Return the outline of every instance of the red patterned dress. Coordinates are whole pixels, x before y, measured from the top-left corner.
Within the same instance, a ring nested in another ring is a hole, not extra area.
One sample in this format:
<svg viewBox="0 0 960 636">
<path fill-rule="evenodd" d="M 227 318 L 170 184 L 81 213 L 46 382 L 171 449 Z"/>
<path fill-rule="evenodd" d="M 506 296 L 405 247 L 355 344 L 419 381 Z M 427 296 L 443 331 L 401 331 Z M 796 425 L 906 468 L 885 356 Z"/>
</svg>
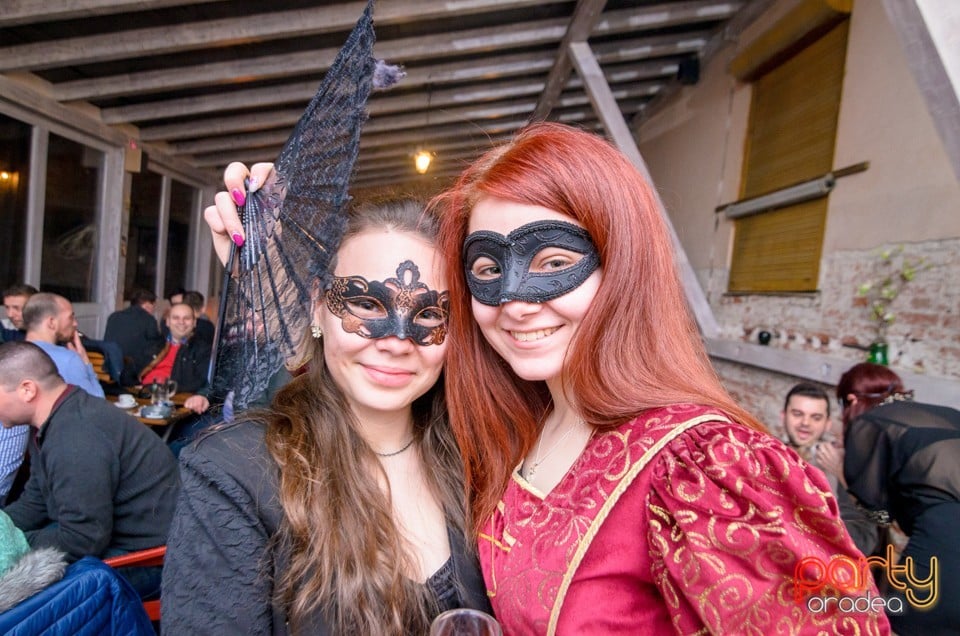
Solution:
<svg viewBox="0 0 960 636">
<path fill-rule="evenodd" d="M 762 636 L 785 634 L 889 634 L 888 621 L 882 612 L 840 613 L 835 602 L 825 613 L 814 613 L 794 596 L 794 570 L 801 558 L 818 557 L 826 562 L 837 554 L 861 557 L 839 519 L 837 507 L 824 476 L 771 436 L 731 422 L 723 415 L 693 404 L 653 410 L 619 428 L 595 433 L 573 466 L 549 495 L 539 492 L 514 471 L 497 511 L 481 532 L 479 548 L 484 577 L 495 613 L 507 636 L 553 634 L 744 634 Z"/>
</svg>

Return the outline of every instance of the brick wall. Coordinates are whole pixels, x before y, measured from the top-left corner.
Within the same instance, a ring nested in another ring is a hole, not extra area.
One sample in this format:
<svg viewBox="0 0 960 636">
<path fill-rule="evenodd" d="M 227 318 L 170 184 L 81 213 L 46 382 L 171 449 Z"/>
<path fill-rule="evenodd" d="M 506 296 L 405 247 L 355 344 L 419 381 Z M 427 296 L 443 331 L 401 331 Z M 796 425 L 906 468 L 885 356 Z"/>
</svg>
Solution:
<svg viewBox="0 0 960 636">
<path fill-rule="evenodd" d="M 756 342 L 758 331 L 767 330 L 774 335 L 769 347 L 813 351 L 848 359 L 852 365 L 865 359 L 865 349 L 873 339 L 875 331 L 864 299 L 857 296 L 857 287 L 870 278 L 880 250 L 897 248 L 895 243 L 868 250 L 851 250 L 825 254 L 821 263 L 820 292 L 809 294 L 767 296 L 711 294 L 711 302 L 721 329 L 721 337 Z M 888 330 L 891 367 L 950 378 L 960 378 L 960 284 L 960 239 L 903 244 L 903 256 L 912 260 L 923 258 L 929 268 L 922 271 L 904 289 L 890 307 L 898 317 Z M 725 385 L 741 403 L 774 429 L 778 429 L 783 396 L 799 379 L 743 365 L 715 360 L 715 365 Z M 726 271 L 699 272 L 710 290 L 724 289 Z M 833 387 L 826 387 L 831 396 Z"/>
</svg>

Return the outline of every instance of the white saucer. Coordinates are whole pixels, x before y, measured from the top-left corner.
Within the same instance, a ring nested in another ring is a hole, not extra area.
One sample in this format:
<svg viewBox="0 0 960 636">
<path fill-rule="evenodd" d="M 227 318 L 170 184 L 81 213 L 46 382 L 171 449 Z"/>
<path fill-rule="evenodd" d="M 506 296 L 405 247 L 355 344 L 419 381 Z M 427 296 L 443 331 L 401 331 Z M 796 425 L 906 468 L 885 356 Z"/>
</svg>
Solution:
<svg viewBox="0 0 960 636">
<path fill-rule="evenodd" d="M 148 406 L 143 406 L 139 412 L 139 416 L 145 419 L 156 420 L 165 420 L 172 416 L 174 410 L 170 409 L 166 409 L 166 414 L 157 413 L 155 408 Z"/>
</svg>

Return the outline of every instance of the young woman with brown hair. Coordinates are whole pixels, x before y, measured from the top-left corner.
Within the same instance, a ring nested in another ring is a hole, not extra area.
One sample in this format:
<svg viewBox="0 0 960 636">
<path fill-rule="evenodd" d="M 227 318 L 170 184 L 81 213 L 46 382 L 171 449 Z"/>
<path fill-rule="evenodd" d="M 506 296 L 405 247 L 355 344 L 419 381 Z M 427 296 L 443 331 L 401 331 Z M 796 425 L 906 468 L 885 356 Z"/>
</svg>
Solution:
<svg viewBox="0 0 960 636">
<path fill-rule="evenodd" d="M 291 368 L 309 368 L 278 392 L 269 409 L 241 414 L 237 420 L 204 436 L 181 454 L 182 492 L 170 536 L 164 571 L 162 623 L 169 633 L 320 634 L 425 634 L 433 617 L 442 610 L 463 606 L 489 610 L 472 549 L 467 549 L 461 460 L 447 421 L 442 376 L 446 341 L 447 292 L 443 266 L 433 246 L 436 222 L 413 202 L 397 202 L 354 210 L 336 258 L 329 288 L 316 298 L 306 360 L 292 361 Z M 231 240 L 216 219 L 223 215 L 236 219 L 236 209 L 219 195 L 218 205 L 207 210 L 217 243 Z"/>
<path fill-rule="evenodd" d="M 440 245 L 450 279 L 450 353 L 446 372 L 451 421 L 464 457 L 467 485 L 487 590 L 498 619 L 508 634 L 767 633 L 839 633 L 857 624 L 863 633 L 883 633 L 887 624 L 882 614 L 844 615 L 835 609 L 815 614 L 795 598 L 795 567 L 804 557 L 860 556 L 841 523 L 826 480 L 771 435 L 727 394 L 716 377 L 687 308 L 676 271 L 670 237 L 651 186 L 619 151 L 595 135 L 557 124 L 537 124 L 480 158 L 434 204 L 441 213 Z"/>
</svg>

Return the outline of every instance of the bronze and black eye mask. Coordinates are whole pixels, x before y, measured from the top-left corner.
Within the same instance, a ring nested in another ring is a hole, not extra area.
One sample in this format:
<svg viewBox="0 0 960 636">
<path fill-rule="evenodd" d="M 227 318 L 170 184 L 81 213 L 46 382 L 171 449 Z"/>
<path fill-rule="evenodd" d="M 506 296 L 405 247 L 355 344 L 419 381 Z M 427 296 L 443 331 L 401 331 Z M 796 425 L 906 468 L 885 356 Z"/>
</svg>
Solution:
<svg viewBox="0 0 960 636">
<path fill-rule="evenodd" d="M 589 234 L 582 228 L 567 222 L 546 220 L 529 223 L 515 229 L 505 236 L 495 232 L 482 230 L 471 233 L 464 242 L 462 258 L 469 289 L 473 297 L 482 304 L 496 306 L 512 300 L 535 303 L 546 302 L 570 292 L 580 286 L 599 265 L 599 254 Z M 542 251 L 552 247 L 559 248 L 581 256 L 574 262 L 547 272 L 536 271 L 535 260 Z"/>
<path fill-rule="evenodd" d="M 394 336 L 401 339 L 409 339 L 422 346 L 442 343 L 446 335 L 448 308 L 448 292 L 432 290 L 419 281 L 420 273 L 416 264 L 409 260 L 400 264 L 396 270 L 397 276 L 383 281 L 369 281 L 360 276 L 334 277 L 325 294 L 326 305 L 332 313 L 340 318 L 343 329 L 349 333 L 355 333 L 365 338 L 376 339 Z"/>
</svg>

